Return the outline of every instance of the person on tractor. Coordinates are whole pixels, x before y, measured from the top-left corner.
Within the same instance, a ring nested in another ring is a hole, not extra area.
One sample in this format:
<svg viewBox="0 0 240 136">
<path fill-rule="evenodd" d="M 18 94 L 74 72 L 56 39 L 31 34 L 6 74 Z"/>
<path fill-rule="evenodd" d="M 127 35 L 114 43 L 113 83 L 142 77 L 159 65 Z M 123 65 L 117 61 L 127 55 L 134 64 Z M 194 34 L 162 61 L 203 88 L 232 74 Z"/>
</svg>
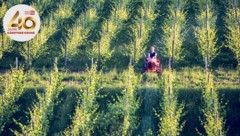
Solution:
<svg viewBox="0 0 240 136">
<path fill-rule="evenodd" d="M 147 61 L 150 62 L 151 62 L 158 66 L 159 64 L 157 61 L 157 53 L 155 51 L 155 47 L 152 46 L 149 53 L 148 52 L 148 56 Z"/>
<path fill-rule="evenodd" d="M 144 65 L 143 63 L 142 73 L 146 72 L 147 71 L 152 71 L 161 72 L 160 59 L 157 59 L 157 54 L 154 47 L 152 46 L 149 53 L 148 52 L 148 56 L 147 57 L 144 53 L 144 55 L 146 59 Z"/>
</svg>

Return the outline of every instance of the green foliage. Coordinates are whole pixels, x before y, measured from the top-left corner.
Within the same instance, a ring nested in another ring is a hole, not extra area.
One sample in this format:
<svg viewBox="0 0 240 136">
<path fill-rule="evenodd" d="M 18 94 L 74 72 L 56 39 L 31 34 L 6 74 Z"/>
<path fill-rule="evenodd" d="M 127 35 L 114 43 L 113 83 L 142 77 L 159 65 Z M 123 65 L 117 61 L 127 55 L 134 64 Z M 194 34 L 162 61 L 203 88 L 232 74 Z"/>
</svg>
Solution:
<svg viewBox="0 0 240 136">
<path fill-rule="evenodd" d="M 125 135 L 136 135 L 141 134 L 149 135 L 158 133 L 156 129 L 158 123 L 163 125 L 158 129 L 164 128 L 163 132 L 169 133 L 167 127 L 172 127 L 178 124 L 178 129 L 181 124 L 182 120 L 186 120 L 182 131 L 177 132 L 177 134 L 184 135 L 197 135 L 195 128 L 199 130 L 199 133 L 205 134 L 204 129 L 205 123 L 215 128 L 207 127 L 209 132 L 213 130 L 218 133 L 218 126 L 214 124 L 222 125 L 221 120 L 227 120 L 226 125 L 230 127 L 228 133 L 230 135 L 239 131 L 235 127 L 239 123 L 238 111 L 238 99 L 239 91 L 232 92 L 230 88 L 225 88 L 227 86 L 232 88 L 231 82 L 239 78 L 237 71 L 226 72 L 222 70 L 214 71 L 215 76 L 214 80 L 215 84 L 219 82 L 223 84 L 225 79 L 230 83 L 226 83 L 225 86 L 215 86 L 214 102 L 219 100 L 215 99 L 217 95 L 226 101 L 231 101 L 231 105 L 226 108 L 227 112 L 227 116 L 223 116 L 222 107 L 216 106 L 223 103 L 214 103 L 214 109 L 219 111 L 218 113 L 210 111 L 205 113 L 205 111 L 212 109 L 210 94 L 207 94 L 209 103 L 205 104 L 206 109 L 201 112 L 201 105 L 206 103 L 200 99 L 202 91 L 198 87 L 205 88 L 207 81 L 203 73 L 203 68 L 186 68 L 177 72 L 173 72 L 174 78 L 174 82 L 168 84 L 168 72 L 164 73 L 161 81 L 156 73 L 146 73 L 147 80 L 141 80 L 131 67 L 131 71 L 126 71 L 123 73 L 117 72 L 117 70 L 104 73 L 103 75 L 96 74 L 98 78 L 95 88 L 96 95 L 90 95 L 95 97 L 95 101 L 90 112 L 84 111 L 88 106 L 83 104 L 84 99 L 91 105 L 92 97 L 86 97 L 86 88 L 89 88 L 89 80 L 90 76 L 89 71 L 86 73 L 64 73 L 62 83 L 67 85 L 65 93 L 61 91 L 61 95 L 56 96 L 54 103 L 54 109 L 53 118 L 47 123 L 48 129 L 47 135 L 57 135 L 67 127 L 73 126 L 73 124 L 81 123 L 80 132 L 92 135 Z M 25 129 L 25 134 L 31 135 L 35 135 L 30 132 L 40 131 L 42 125 L 36 125 L 41 123 L 37 116 L 45 118 L 42 111 L 44 104 L 44 97 L 41 89 L 36 88 L 45 88 L 49 78 L 47 73 L 40 73 L 30 70 L 26 75 L 28 87 L 32 88 L 28 96 L 21 95 L 21 99 L 14 104 L 15 107 L 21 106 L 20 110 L 11 116 L 9 122 L 7 122 L 2 135 L 10 135 L 9 129 L 13 130 L 18 135 L 23 135 Z M 182 112 L 188 114 L 177 121 L 179 117 L 178 109 L 182 106 L 182 102 L 186 103 Z M 161 108 L 158 118 L 150 117 L 151 112 L 153 108 L 157 110 L 157 107 Z M 169 105 L 168 88 L 164 86 L 166 84 L 173 87 L 171 98 L 171 103 L 177 106 Z M 32 96 L 35 95 L 34 89 L 39 91 L 38 97 L 39 103 L 37 101 L 34 106 L 30 106 L 33 100 Z M 160 81 L 162 93 L 156 92 Z M 75 94 L 79 90 L 80 97 L 76 99 Z M 13 117 L 18 125 L 14 125 L 12 121 Z M 223 88 L 227 90 L 223 94 L 221 90 Z M 80 119 L 75 118 L 78 112 Z M 198 118 L 199 116 L 202 120 L 202 125 Z M 161 100 L 161 107 L 157 103 Z M 92 92 L 88 90 L 88 96 Z M 36 131 L 32 129 L 33 124 Z M 236 82 L 236 89 L 239 86 Z M 219 131 L 222 135 L 225 132 Z M 159 123 L 159 118 L 163 118 L 162 119 Z M 133 96 L 131 91 L 133 87 Z M 166 116 L 171 114 L 175 116 Z M 199 83 L 203 80 L 206 82 Z M 30 108 L 30 114 L 28 109 L 26 108 Z M 229 96 L 225 97 L 226 93 Z M 130 83 L 128 81 L 130 76 Z M 58 103 L 59 99 L 62 101 Z M 216 120 L 217 115 L 219 119 Z M 26 128 L 22 130 L 19 128 Z M 142 90 L 146 91 L 145 94 Z"/>
<path fill-rule="evenodd" d="M 111 54 L 108 49 L 109 47 L 109 43 L 111 36 L 111 34 L 116 26 L 113 26 L 111 20 L 115 6 L 116 6 L 114 2 L 110 0 L 105 0 L 101 5 L 102 7 L 96 11 L 97 17 L 87 34 L 87 35 L 84 40 L 84 41 L 80 48 L 79 46 L 79 51 L 78 55 L 82 57 L 81 58 L 80 61 L 85 62 L 91 60 L 89 59 L 93 57 L 96 58 L 104 60 L 100 62 L 103 64 L 108 59 Z"/>
<path fill-rule="evenodd" d="M 227 23 L 228 23 L 226 19 L 228 10 L 229 3 L 233 1 L 233 0 L 226 1 L 222 1 L 212 0 L 212 1 L 214 4 L 214 10 L 217 17 L 216 23 L 215 25 L 216 29 L 216 33 L 217 37 L 216 47 L 221 47 L 217 49 L 219 52 L 217 56 L 213 61 L 212 65 L 214 68 L 221 67 L 236 68 L 238 62 L 237 61 L 236 57 L 230 48 L 227 46 L 225 45 L 228 45 L 227 36 L 229 35 L 229 31 L 227 27 Z"/>
<path fill-rule="evenodd" d="M 112 40 L 111 39 L 111 44 L 110 49 L 113 50 L 112 56 L 110 62 L 108 63 L 115 64 L 110 66 L 111 67 L 117 67 L 123 69 L 127 67 L 127 61 L 132 52 L 133 46 L 132 46 L 137 36 L 135 32 L 135 28 L 137 27 L 137 24 L 142 17 L 142 14 L 143 2 L 138 0 L 131 0 L 127 5 L 127 19 L 123 21 L 123 23 L 124 25 L 117 30 L 116 34 Z M 119 61 L 120 58 L 123 61 Z"/>
<path fill-rule="evenodd" d="M 1 0 L 0 3 L 1 3 L 0 6 L 0 21 L 2 22 L 4 16 L 7 9 L 7 7 L 6 3 Z M 2 27 L 3 27 L 1 22 L 0 27 L 0 32 L 2 33 L 3 32 Z"/>
<path fill-rule="evenodd" d="M 99 133 L 102 135 L 114 135 L 118 136 L 123 135 L 132 135 L 134 130 L 137 128 L 138 123 L 138 119 L 136 113 L 140 105 L 140 101 L 137 97 L 136 95 L 137 85 L 140 81 L 142 77 L 137 77 L 134 73 L 134 72 L 133 68 L 129 68 L 129 70 L 128 71 L 124 73 L 124 79 L 125 86 L 124 84 L 125 89 L 123 90 L 122 91 L 122 96 L 118 96 L 116 100 L 114 98 L 114 103 L 109 103 L 107 107 L 108 107 L 107 110 L 102 113 L 97 121 L 99 123 L 97 128 Z"/>
<path fill-rule="evenodd" d="M 201 74 L 205 71 L 203 70 L 205 69 L 197 67 L 195 68 L 184 68 L 176 73 L 176 76 L 174 81 L 176 86 L 178 87 L 176 88 L 198 88 L 198 89 L 202 88 L 203 84 L 202 80 L 203 81 L 205 80 L 205 76 Z"/>
<path fill-rule="evenodd" d="M 18 111 L 19 110 L 15 103 L 23 93 L 24 92 L 25 80 L 23 69 L 18 70 L 12 69 L 11 72 L 8 73 L 1 77 L 1 79 L 4 82 L 3 87 L 1 90 L 1 96 L 0 94 L 1 99 L 0 110 L 0 125 L 1 123 L 0 130 L 0 135 L 2 131 L 3 131 L 6 124 L 7 123 L 11 120 L 12 115 Z"/>
<path fill-rule="evenodd" d="M 3 52 L 8 49 L 8 46 L 6 45 L 11 44 L 11 40 L 10 39 L 7 35 L 6 37 L 5 34 L 3 30 L 3 23 L 0 23 L 0 32 L 1 36 L 0 41 L 1 46 L 0 47 L 0 58 L 2 58 Z M 0 8 L 0 22 L 3 22 L 3 18 L 7 10 L 7 4 L 3 1 L 2 3 L 2 0 L 0 2 L 1 3 Z"/>
<path fill-rule="evenodd" d="M 170 8 L 169 15 L 162 28 L 162 29 L 164 33 L 164 43 L 167 48 L 167 56 L 170 57 L 174 56 L 174 59 L 178 61 L 182 59 L 180 55 L 181 48 L 185 35 L 183 31 L 183 28 L 185 28 L 186 22 L 186 20 L 184 10 L 185 3 L 183 2 L 178 3 L 178 0 L 174 0 L 174 4 L 169 7 Z M 174 54 L 172 54 L 172 50 L 174 50 Z M 173 46 L 173 42 L 174 40 L 174 44 Z"/>
<path fill-rule="evenodd" d="M 97 19 L 97 9 L 93 8 L 89 8 L 84 12 L 85 13 L 80 15 L 79 19 L 77 19 L 75 24 L 72 28 L 68 30 L 68 34 L 69 38 L 66 41 L 66 43 L 64 47 L 63 45 L 61 51 L 65 51 L 67 56 L 63 56 L 66 54 L 62 54 L 62 57 L 67 57 L 67 63 L 71 64 L 69 65 L 74 64 L 72 63 L 77 61 L 75 60 L 82 61 L 82 59 L 84 57 L 79 57 L 79 54 L 87 54 L 87 51 L 83 50 L 76 50 L 87 40 L 85 40 L 88 36 L 88 34 L 92 26 L 93 26 Z M 85 14 L 88 14 L 88 16 L 83 15 Z"/>
<path fill-rule="evenodd" d="M 137 121 L 136 112 L 139 107 L 139 101 L 136 96 L 136 92 L 137 85 L 141 79 L 136 76 L 134 72 L 134 70 L 130 65 L 130 67 L 127 74 L 125 81 L 128 81 L 126 82 L 125 83 L 126 88 L 125 92 L 126 91 L 123 96 L 122 99 L 124 102 L 124 106 L 123 111 L 125 111 L 125 115 L 123 120 L 122 131 L 122 135 L 131 135 L 134 129 L 136 129 L 137 123 Z"/>
<path fill-rule="evenodd" d="M 67 56 L 62 55 L 62 57 L 67 57 L 67 63 L 71 65 L 75 68 L 78 67 L 82 68 L 85 67 L 86 63 L 85 62 L 89 61 L 91 54 L 96 51 L 91 50 L 93 49 L 89 50 L 86 48 L 89 46 L 85 46 L 87 40 L 86 40 L 89 36 L 90 31 L 94 26 L 98 19 L 98 11 L 99 9 L 95 7 L 99 7 L 100 1 L 99 3 L 93 6 L 88 7 L 84 13 L 80 15 L 79 19 L 76 20 L 75 24 L 72 28 L 68 30 L 69 32 L 68 37 L 69 35 L 69 39 L 67 39 L 67 41 L 66 45 L 62 47 L 62 50 L 65 51 L 65 52 Z M 76 63 L 77 61 L 77 65 L 75 65 Z"/>
<path fill-rule="evenodd" d="M 3 2 L 1 2 L 0 13 L 0 18 L 2 19 L 3 18 L 6 11 L 6 4 Z"/>
<path fill-rule="evenodd" d="M 15 120 L 16 124 L 18 124 L 21 129 L 21 131 L 19 132 L 15 130 L 13 130 L 14 134 L 20 136 L 26 135 L 33 136 L 39 135 L 46 136 L 49 130 L 49 128 L 50 122 L 53 117 L 53 113 L 54 107 L 58 102 L 57 98 L 63 88 L 63 86 L 61 82 L 61 76 L 58 72 L 58 70 L 56 65 L 56 63 L 53 71 L 50 76 L 50 82 L 47 86 L 46 90 L 43 90 L 43 96 L 42 94 L 38 94 L 39 102 L 36 103 L 30 111 L 30 120 L 28 124 L 23 124 Z"/>
<path fill-rule="evenodd" d="M 8 37 L 5 33 L 1 33 L 1 37 L 0 41 L 1 45 L 0 50 L 0 56 L 1 60 L 4 52 L 4 51 L 8 50 L 9 51 L 10 50 L 11 52 L 11 48 L 7 45 L 11 44 L 10 45 L 12 44 L 12 39 L 11 41 L 10 37 Z"/>
<path fill-rule="evenodd" d="M 238 68 L 240 68 L 240 37 L 239 39 L 240 31 L 240 9 L 237 5 L 237 1 L 236 3 L 231 3 L 233 4 L 233 8 L 229 8 L 228 11 L 226 19 L 227 21 L 227 27 L 230 32 L 229 31 L 229 35 L 227 35 L 228 43 L 229 44 L 228 47 L 233 51 L 236 56 L 238 63 Z"/>
<path fill-rule="evenodd" d="M 88 72 L 88 78 L 85 82 L 85 83 L 87 86 L 87 88 L 83 91 L 81 93 L 81 100 L 82 102 L 77 105 L 75 113 L 73 119 L 73 124 L 64 131 L 64 135 L 68 136 L 71 135 L 77 135 L 90 136 L 91 134 L 97 118 L 97 113 L 98 105 L 96 102 L 96 98 L 98 94 L 98 92 L 96 91 L 100 74 L 98 72 L 97 74 L 96 66 L 93 66 L 90 70 L 86 71 Z M 88 80 L 89 78 L 89 82 Z"/>
<path fill-rule="evenodd" d="M 185 6 L 184 11 L 186 19 L 186 25 L 184 29 L 185 34 L 184 40 L 182 46 L 181 54 L 180 54 L 183 59 L 184 60 L 180 62 L 178 66 L 183 67 L 188 66 L 192 67 L 197 66 L 202 66 L 203 64 L 203 62 L 202 57 L 198 48 L 198 44 L 199 44 L 196 37 L 196 31 L 195 27 L 198 26 L 196 18 L 199 13 L 199 6 L 198 1 L 194 0 L 196 1 L 187 0 Z"/>
<path fill-rule="evenodd" d="M 44 66 L 48 68 L 52 67 L 52 62 L 54 57 L 59 57 L 61 61 L 58 66 L 76 70 L 82 70 L 92 57 L 99 60 L 100 68 L 107 70 L 114 68 L 125 69 L 130 56 L 132 56 L 135 67 L 140 68 L 142 65 L 142 53 L 150 46 L 155 45 L 159 56 L 164 64 L 167 58 L 172 55 L 173 26 L 174 16 L 177 0 L 172 0 L 168 1 L 162 0 L 116 0 L 118 1 L 106 0 L 96 1 L 92 0 L 70 1 L 26 0 L 28 1 L 19 0 L 15 0 L 10 2 L 2 1 L 0 6 L 1 10 L 0 17 L 0 22 L 6 10 L 13 5 L 21 3 L 28 4 L 34 7 L 38 12 L 41 18 L 41 29 L 39 34 L 34 39 L 30 41 L 30 55 L 28 53 L 28 42 L 24 43 L 13 42 L 2 30 L 2 24 L 0 24 L 0 41 L 1 45 L 0 49 L 1 67 L 3 69 L 9 68 L 14 63 L 15 57 L 19 58 L 20 63 L 24 63 L 28 65 L 28 55 L 30 57 L 29 64 L 36 68 Z M 178 8 L 176 24 L 175 47 L 174 55 L 177 62 L 182 66 L 203 65 L 202 57 L 206 57 L 206 47 L 207 43 L 206 39 L 205 20 L 205 0 L 192 1 L 188 0 L 180 1 L 180 8 Z M 231 18 L 227 17 L 227 7 L 230 2 L 213 0 L 209 7 L 209 63 L 213 62 L 211 66 L 226 65 L 236 66 L 235 55 L 238 59 L 238 50 L 233 43 L 233 39 L 237 40 L 234 36 L 237 32 L 236 26 L 231 20 L 235 18 Z M 98 53 L 98 41 L 100 44 L 100 56 Z M 228 44 L 232 46 L 224 46 Z"/>
<path fill-rule="evenodd" d="M 200 9 L 200 13 L 197 17 L 198 24 L 199 26 L 195 28 L 196 30 L 196 34 L 195 34 L 197 38 L 199 43 L 198 46 L 200 52 L 202 56 L 207 57 L 208 57 L 208 62 L 211 66 L 211 64 L 213 60 L 217 55 L 217 49 L 215 45 L 217 40 L 216 34 L 216 30 L 215 26 L 216 18 L 214 15 L 214 13 L 212 10 L 213 4 L 212 6 L 211 0 L 209 0 L 209 4 L 204 1 L 199 0 Z M 206 9 L 206 5 L 208 5 L 208 9 Z M 206 15 L 207 13 L 208 15 L 208 16 Z M 207 24 L 206 22 L 207 19 Z"/>
<path fill-rule="evenodd" d="M 208 73 L 206 77 L 205 84 L 206 84 L 204 89 L 202 93 L 204 102 L 205 104 L 203 111 L 204 113 L 205 119 L 202 123 L 208 136 L 214 136 L 219 135 L 217 136 L 222 136 L 226 135 L 224 128 L 225 123 L 222 110 L 218 101 L 218 95 L 214 87 L 213 76 L 212 74 Z"/>
<path fill-rule="evenodd" d="M 147 47 L 148 46 L 147 43 L 146 43 L 151 33 L 150 33 L 153 29 L 153 21 L 156 17 L 155 13 L 154 15 L 154 10 L 156 2 L 157 1 L 152 1 L 150 2 L 145 0 L 144 2 L 143 0 L 143 5 L 144 5 L 142 9 L 142 18 L 139 19 L 137 23 L 137 26 L 133 29 L 136 37 L 135 36 L 135 40 L 131 43 L 130 52 L 131 52 L 130 55 L 132 56 L 133 60 L 133 65 L 136 66 L 136 63 L 139 62 L 142 67 L 142 60 L 139 60 L 144 57 L 143 54 Z"/>
<path fill-rule="evenodd" d="M 165 40 L 163 27 L 168 18 L 169 17 L 171 8 L 170 8 L 172 4 L 172 1 L 161 0 L 157 0 L 155 6 L 154 10 L 155 18 L 152 23 L 153 23 L 152 30 L 150 33 L 150 35 L 147 41 L 146 40 L 147 48 L 148 48 L 153 45 L 156 45 L 156 49 L 158 53 L 158 56 L 163 60 L 168 59 L 166 46 L 165 45 L 163 41 Z"/>
<path fill-rule="evenodd" d="M 184 124 L 185 123 L 180 124 L 180 118 L 181 118 L 183 114 L 183 110 L 184 106 L 183 104 L 178 104 L 177 97 L 178 92 L 174 89 L 173 82 L 175 73 L 164 71 L 163 76 L 162 74 L 163 78 L 160 84 L 159 83 L 161 91 L 162 89 L 163 96 L 160 105 L 161 109 L 161 113 L 157 115 L 160 120 L 159 128 L 159 136 L 164 136 L 168 135 L 175 136 L 179 135 L 183 128 Z"/>
<path fill-rule="evenodd" d="M 140 108 L 140 104 L 139 95 L 136 90 L 141 86 L 140 79 L 136 74 L 132 68 L 122 74 L 117 70 L 122 69 L 126 69 L 130 56 L 134 59 L 133 63 L 141 62 L 142 54 L 149 46 L 155 45 L 159 56 L 166 58 L 173 55 L 178 62 L 183 62 L 190 66 L 201 61 L 201 55 L 204 57 L 209 54 L 209 65 L 218 54 L 218 51 L 221 44 L 215 41 L 224 41 L 224 35 L 228 38 L 229 47 L 235 52 L 235 56 L 239 59 L 239 34 L 238 18 L 236 18 L 235 10 L 230 9 L 225 23 L 222 19 L 225 10 L 220 7 L 226 4 L 216 4 L 225 2 L 215 0 L 216 7 L 216 8 L 210 3 L 208 15 L 209 15 L 209 23 L 206 27 L 205 0 L 192 1 L 188 0 L 183 1 L 188 3 L 187 7 L 182 1 L 180 5 L 176 6 L 177 0 L 98 0 L 67 0 L 61 1 L 35 0 L 34 2 L 19 0 L 15 0 L 10 2 L 0 2 L 0 21 L 8 8 L 14 4 L 21 3 L 30 3 L 40 14 L 42 23 L 40 32 L 34 39 L 30 41 L 30 61 L 37 67 L 47 66 L 48 67 L 52 66 L 52 59 L 57 56 L 63 59 L 65 56 L 71 70 L 79 70 L 79 67 L 84 68 L 86 64 L 92 57 L 100 60 L 99 66 L 106 70 L 113 70 L 103 75 L 97 73 L 97 65 L 86 72 L 88 73 L 66 74 L 64 80 L 64 84 L 71 84 L 81 88 L 79 100 L 72 118 L 72 123 L 61 135 L 134 135 L 139 121 L 137 112 Z M 203 112 L 205 117 L 202 123 L 208 135 L 225 134 L 224 127 L 224 117 L 218 102 L 218 96 L 211 77 L 210 83 L 204 82 L 203 70 L 188 68 L 177 73 L 173 72 L 164 72 L 160 85 L 163 96 L 161 102 L 161 112 L 158 116 L 160 119 L 159 128 L 159 135 L 177 135 L 182 134 L 183 125 L 180 120 L 185 109 L 183 104 L 178 104 L 177 96 L 178 92 L 175 88 L 204 88 L 203 96 L 205 105 Z M 53 114 L 53 109 L 58 104 L 57 100 L 62 87 L 61 80 L 61 76 L 52 72 L 52 84 L 47 86 L 46 96 L 38 94 L 39 102 L 34 105 L 30 110 L 30 118 L 27 124 L 14 120 L 22 128 L 19 132 L 14 130 L 15 135 L 50 135 L 49 131 Z M 4 67 L 4 64 L 11 65 L 15 57 L 19 57 L 20 62 L 24 62 L 28 56 L 28 43 L 21 43 L 13 42 L 7 35 L 1 35 L 0 43 L 1 69 Z M 0 133 L 8 123 L 13 115 L 19 109 L 14 103 L 21 94 L 15 95 L 15 89 L 10 88 L 8 93 L 14 93 L 14 95 L 2 95 L 4 102 L 0 112 L 1 120 Z M 114 103 L 104 101 L 103 108 L 101 104 L 98 100 L 99 96 L 98 91 L 100 82 L 106 87 L 111 87 L 118 91 L 119 88 L 125 88 L 118 97 L 109 99 Z M 223 75 L 216 71 L 215 75 L 221 75 L 213 80 L 221 86 L 227 85 L 232 87 L 233 82 L 238 87 L 238 73 L 229 76 L 223 70 Z M 41 75 L 32 70 L 28 72 L 27 79 L 30 86 L 45 86 L 47 78 L 45 74 Z M 147 73 L 145 83 L 154 88 L 159 81 L 158 74 Z M 218 28 L 219 24 L 224 25 L 226 24 L 230 34 L 224 34 L 225 28 Z M 175 41 L 175 51 L 172 55 L 172 44 L 173 36 Z M 152 135 L 156 133 L 149 130 L 144 135 Z M 176 24 L 174 29 L 174 16 L 176 10 Z M 200 8 L 200 14 L 195 19 L 195 17 Z M 212 87 L 212 94 L 207 91 Z M 220 12 L 214 12 L 218 7 Z M 100 52 L 98 52 L 98 46 L 100 43 Z M 229 57 L 223 57 L 223 59 L 229 60 Z M 208 35 L 206 35 L 206 28 L 208 28 Z M 194 47 L 198 45 L 199 51 Z M 208 41 L 210 46 L 207 50 Z M 185 41 L 187 45 L 184 49 Z M 134 68 L 138 68 L 136 64 Z"/>
<path fill-rule="evenodd" d="M 52 66 L 52 59 L 55 57 L 60 57 L 63 53 L 62 47 L 66 46 L 67 39 L 69 39 L 69 34 L 71 29 L 77 21 L 78 18 L 81 14 L 85 12 L 87 7 L 85 6 L 80 7 L 82 8 L 75 8 L 75 6 L 79 4 L 78 1 L 64 1 L 66 2 L 62 2 L 57 6 L 59 7 L 55 14 L 54 14 L 52 19 L 55 20 L 56 18 L 57 30 L 51 35 L 40 49 L 39 52 L 40 53 L 39 57 L 34 60 L 36 60 L 36 64 L 34 65 L 41 66 L 48 66 L 46 67 Z M 88 5 L 88 3 L 89 2 L 85 1 L 85 4 Z M 79 15 L 79 16 L 76 16 L 76 14 Z M 42 62 L 44 59 L 44 63 Z"/>
<path fill-rule="evenodd" d="M 47 42 L 48 38 L 52 36 L 57 30 L 58 23 L 60 18 L 61 14 L 58 14 L 59 10 L 56 10 L 58 11 L 48 13 L 50 14 L 49 17 L 46 18 L 40 21 L 42 21 L 41 29 L 37 36 L 32 40 L 29 42 L 30 46 L 30 63 L 41 55 L 41 52 L 42 54 L 44 44 Z M 24 51 L 25 49 L 24 56 L 26 58 L 27 58 L 28 52 L 27 53 L 28 47 L 27 42 L 24 46 Z M 35 8 L 37 11 L 41 11 L 42 10 L 40 9 L 44 7 L 37 7 Z M 36 5 L 40 5 L 42 4 L 36 3 Z M 55 19 L 51 19 L 54 17 L 56 17 Z"/>
<path fill-rule="evenodd" d="M 92 29 L 90 30 L 87 41 L 89 42 L 94 41 L 92 42 L 96 42 L 101 39 L 101 31 L 104 23 L 110 18 L 115 5 L 113 1 L 109 0 L 105 0 L 103 4 L 103 6 L 99 14 L 98 15 L 99 18 L 98 19 L 96 23 Z"/>
<path fill-rule="evenodd" d="M 38 13 L 41 18 L 44 13 L 45 12 L 50 9 L 47 8 L 53 8 L 54 2 L 53 1 L 50 1 L 50 2 L 47 0 L 35 0 L 35 1 L 31 3 L 31 6 L 36 10 L 37 10 Z M 55 2 L 55 3 L 59 3 L 57 2 Z"/>
</svg>

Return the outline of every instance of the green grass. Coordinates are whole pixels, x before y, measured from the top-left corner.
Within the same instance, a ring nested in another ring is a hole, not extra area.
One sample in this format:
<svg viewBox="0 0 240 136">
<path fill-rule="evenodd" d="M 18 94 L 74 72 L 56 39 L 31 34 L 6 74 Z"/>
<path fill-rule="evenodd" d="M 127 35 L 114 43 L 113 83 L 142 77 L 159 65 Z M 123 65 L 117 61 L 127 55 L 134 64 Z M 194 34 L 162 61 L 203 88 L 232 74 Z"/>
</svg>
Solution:
<svg viewBox="0 0 240 136">
<path fill-rule="evenodd" d="M 200 68 L 196 67 L 198 68 L 185 68 L 177 71 L 176 74 L 175 85 L 179 88 L 187 88 L 198 89 L 201 85 L 201 81 L 204 80 L 204 70 Z M 227 71 L 226 70 L 218 69 L 213 72 L 215 77 L 214 80 L 216 87 L 219 88 L 225 87 L 238 88 L 240 83 L 240 76 L 238 71 L 231 70 Z M 124 77 L 122 73 L 123 72 L 119 72 L 115 69 L 111 70 L 113 71 L 105 72 L 101 74 L 100 83 L 105 86 L 109 85 L 113 85 L 122 86 L 124 81 Z M 31 70 L 27 72 L 27 81 L 29 86 L 45 86 L 46 82 L 50 80 L 49 74 L 50 73 L 46 71 L 36 72 L 32 70 Z M 67 85 L 82 85 L 82 84 L 87 78 L 87 76 L 85 72 L 62 72 L 63 79 L 62 81 Z M 154 73 L 147 73 L 143 75 L 142 82 L 143 83 L 157 84 L 160 76 Z M 140 73 L 137 74 L 140 75 Z M 1 81 L 0 84 L 1 86 Z"/>
</svg>

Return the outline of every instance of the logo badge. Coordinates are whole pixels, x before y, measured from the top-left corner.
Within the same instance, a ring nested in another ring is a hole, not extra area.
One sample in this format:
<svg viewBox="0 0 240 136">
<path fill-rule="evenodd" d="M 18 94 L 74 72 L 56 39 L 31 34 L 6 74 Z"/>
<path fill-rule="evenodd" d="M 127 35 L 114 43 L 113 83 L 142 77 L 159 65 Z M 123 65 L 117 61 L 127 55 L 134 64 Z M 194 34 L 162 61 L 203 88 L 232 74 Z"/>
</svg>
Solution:
<svg viewBox="0 0 240 136">
<path fill-rule="evenodd" d="M 21 4 L 20 4 L 10 8 L 6 13 L 3 20 L 3 25 L 5 32 L 11 39 L 16 41 L 23 42 L 28 41 L 32 39 L 38 34 L 40 27 L 40 18 L 36 10 L 30 6 Z"/>
</svg>

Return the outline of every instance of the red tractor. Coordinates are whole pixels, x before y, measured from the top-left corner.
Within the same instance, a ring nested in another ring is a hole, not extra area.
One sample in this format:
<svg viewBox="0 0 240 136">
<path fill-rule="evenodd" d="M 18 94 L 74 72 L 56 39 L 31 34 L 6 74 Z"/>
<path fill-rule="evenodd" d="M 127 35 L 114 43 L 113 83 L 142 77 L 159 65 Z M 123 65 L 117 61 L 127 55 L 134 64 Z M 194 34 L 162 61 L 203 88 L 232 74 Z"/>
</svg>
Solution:
<svg viewBox="0 0 240 136">
<path fill-rule="evenodd" d="M 163 73 L 162 72 L 162 65 L 160 59 L 157 59 L 156 62 L 158 63 L 156 63 L 151 59 L 147 59 L 146 55 L 144 53 L 146 60 L 145 58 L 145 62 L 143 66 L 142 73 L 149 72 L 155 72 L 159 74 Z"/>
</svg>

